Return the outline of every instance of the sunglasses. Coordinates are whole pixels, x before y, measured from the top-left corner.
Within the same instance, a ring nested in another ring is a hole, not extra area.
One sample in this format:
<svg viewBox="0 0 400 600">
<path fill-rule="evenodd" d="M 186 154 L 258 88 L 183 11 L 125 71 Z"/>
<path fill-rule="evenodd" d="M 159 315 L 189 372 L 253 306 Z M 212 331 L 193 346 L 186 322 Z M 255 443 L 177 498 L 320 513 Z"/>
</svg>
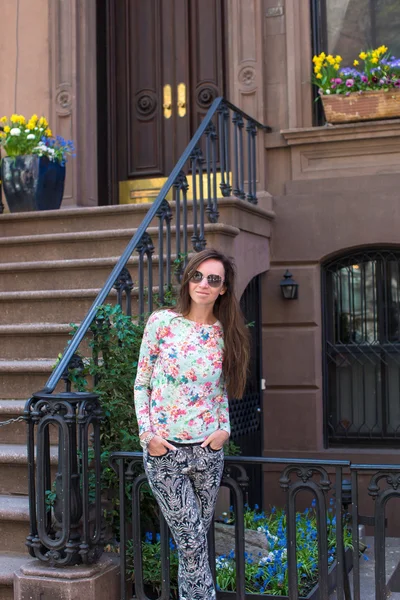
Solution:
<svg viewBox="0 0 400 600">
<path fill-rule="evenodd" d="M 202 282 L 205 277 L 207 280 L 207 282 L 210 287 L 215 288 L 219 287 L 224 281 L 220 275 L 211 274 L 207 276 L 204 276 L 200 271 L 196 271 L 191 277 L 190 280 L 193 284 L 194 283 L 198 284 Z"/>
</svg>

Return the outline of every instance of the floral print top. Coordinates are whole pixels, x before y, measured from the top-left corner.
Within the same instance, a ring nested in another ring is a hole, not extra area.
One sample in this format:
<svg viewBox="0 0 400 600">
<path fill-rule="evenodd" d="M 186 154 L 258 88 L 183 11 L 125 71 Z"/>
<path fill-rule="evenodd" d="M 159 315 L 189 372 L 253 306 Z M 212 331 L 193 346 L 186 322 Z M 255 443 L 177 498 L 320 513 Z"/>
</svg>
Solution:
<svg viewBox="0 0 400 600">
<path fill-rule="evenodd" d="M 222 367 L 224 343 L 222 326 L 218 321 L 212 325 L 200 324 L 189 320 L 168 309 L 154 312 L 147 321 L 141 346 L 134 391 L 135 408 L 139 426 L 139 434 L 150 430 L 166 439 L 177 442 L 199 443 L 203 441 L 218 428 L 230 432 L 228 399 L 222 376 Z"/>
</svg>

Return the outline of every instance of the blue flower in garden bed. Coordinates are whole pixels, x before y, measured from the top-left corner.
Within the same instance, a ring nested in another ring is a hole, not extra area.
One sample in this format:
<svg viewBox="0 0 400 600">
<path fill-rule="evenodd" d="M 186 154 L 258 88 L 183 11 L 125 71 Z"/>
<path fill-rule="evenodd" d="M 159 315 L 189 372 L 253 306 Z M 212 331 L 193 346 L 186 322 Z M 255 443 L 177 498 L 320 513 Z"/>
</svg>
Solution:
<svg viewBox="0 0 400 600">
<path fill-rule="evenodd" d="M 288 596 L 288 581 L 286 523 L 286 515 L 284 510 L 273 507 L 268 513 L 246 506 L 244 520 L 245 528 L 265 532 L 269 547 L 266 551 L 253 554 L 245 553 L 245 569 L 246 589 L 247 593 L 282 596 Z M 312 507 L 296 515 L 297 563 L 299 596 L 306 596 L 318 581 L 318 561 L 317 522 L 315 508 L 315 502 Z M 143 554 L 143 573 L 144 583 L 152 586 L 158 593 L 161 588 L 160 537 L 147 532 L 142 544 Z M 234 551 L 227 549 L 226 554 L 216 557 L 216 571 L 217 589 L 224 591 L 235 591 L 236 583 L 236 567 Z M 336 556 L 336 515 L 328 510 L 327 516 L 328 550 L 328 565 L 331 566 Z M 172 597 L 177 598 L 177 582 L 178 560 L 176 546 L 170 538 L 170 570 Z M 351 531 L 345 527 L 344 534 L 345 548 L 351 548 Z M 232 508 L 223 520 L 234 524 L 235 517 Z M 128 551 L 130 568 L 133 576 L 132 545 Z"/>
</svg>

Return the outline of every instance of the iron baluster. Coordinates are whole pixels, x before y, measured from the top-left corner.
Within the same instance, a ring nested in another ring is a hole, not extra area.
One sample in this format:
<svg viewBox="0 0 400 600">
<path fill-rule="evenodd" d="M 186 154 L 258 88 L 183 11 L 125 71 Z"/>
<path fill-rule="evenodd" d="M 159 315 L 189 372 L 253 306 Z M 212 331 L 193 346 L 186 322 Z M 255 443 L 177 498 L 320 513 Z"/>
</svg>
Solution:
<svg viewBox="0 0 400 600">
<path fill-rule="evenodd" d="M 360 591 L 360 557 L 359 532 L 358 491 L 358 475 L 356 470 L 352 470 L 351 475 L 352 512 L 352 542 L 354 550 L 353 555 L 353 588 L 354 600 L 361 600 Z"/>
<path fill-rule="evenodd" d="M 214 124 L 211 122 L 206 132 L 206 157 L 207 179 L 207 206 L 206 211 L 209 222 L 214 223 L 218 222 L 217 197 L 217 184 L 216 177 L 217 179 L 216 160 L 216 133 Z"/>
<path fill-rule="evenodd" d="M 166 274 L 167 290 L 171 284 L 171 267 L 170 263 L 171 259 L 171 250 L 170 227 L 172 216 L 172 212 L 169 203 L 164 199 L 157 214 L 159 221 L 158 241 L 159 255 L 159 290 L 158 295 L 159 303 L 164 304 L 165 295 L 164 276 L 164 225 L 165 223 L 166 245 Z"/>
<path fill-rule="evenodd" d="M 218 130 L 220 158 L 220 164 L 221 180 L 220 187 L 223 197 L 229 197 L 231 193 L 232 189 L 230 181 L 230 130 L 229 111 L 228 104 L 224 102 L 221 106 L 218 116 Z"/>
<path fill-rule="evenodd" d="M 218 129 L 219 149 L 219 153 L 220 171 L 221 177 L 220 188 L 223 196 L 226 189 L 227 183 L 225 178 L 227 169 L 226 164 L 226 154 L 225 137 L 226 131 L 224 125 L 224 105 L 221 105 L 217 113 L 218 117 Z"/>
<path fill-rule="evenodd" d="M 138 272 L 139 294 L 139 314 L 141 318 L 144 314 L 144 257 L 147 256 L 148 266 L 148 311 L 152 313 L 152 298 L 153 294 L 152 285 L 152 274 L 151 267 L 152 261 L 151 259 L 154 252 L 154 246 L 150 236 L 147 232 L 145 232 L 136 248 L 139 255 Z"/>
<path fill-rule="evenodd" d="M 246 128 L 247 134 L 247 141 L 248 163 L 248 190 L 247 199 L 250 203 L 257 204 L 256 189 L 256 173 L 255 175 L 256 164 L 255 143 L 256 127 L 252 121 L 248 120 Z"/>
<path fill-rule="evenodd" d="M 219 215 L 218 208 L 217 180 L 217 134 L 214 125 L 213 130 L 210 136 L 211 144 L 212 163 L 213 183 L 213 206 L 212 211 L 209 216 L 209 222 L 218 222 Z"/>
<path fill-rule="evenodd" d="M 186 176 L 184 176 L 182 182 L 182 188 L 181 186 L 182 191 L 183 211 L 182 215 L 183 219 L 183 253 L 184 261 L 182 266 L 181 264 L 181 272 L 182 274 L 188 260 L 188 215 L 187 198 L 187 194 L 189 186 Z"/>
<path fill-rule="evenodd" d="M 234 183 L 233 194 L 238 197 L 240 197 L 241 190 L 240 189 L 240 177 L 239 154 L 239 135 L 238 131 L 239 129 L 238 125 L 240 118 L 239 114 L 235 111 L 232 119 L 234 130 Z"/>
<path fill-rule="evenodd" d="M 328 545 L 326 523 L 327 508 L 326 503 L 326 492 L 330 490 L 331 484 L 327 472 L 323 467 L 313 465 L 302 467 L 289 465 L 284 471 L 280 479 L 280 485 L 287 493 L 286 507 L 287 511 L 287 551 L 289 586 L 289 600 L 295 600 L 299 599 L 297 584 L 298 579 L 296 537 L 296 496 L 302 490 L 308 490 L 312 492 L 316 503 L 316 513 L 318 534 L 318 564 L 319 582 L 321 598 L 328 598 Z M 290 477 L 294 472 L 300 480 L 292 483 Z M 320 481 L 317 483 L 312 480 L 313 475 L 320 475 Z"/>
<path fill-rule="evenodd" d="M 180 184 L 181 177 L 178 177 L 174 184 L 175 213 L 175 249 L 176 259 L 178 262 L 181 254 L 181 186 L 181 182 Z M 174 273 L 178 281 L 180 281 L 177 265 L 174 270 Z"/>
<path fill-rule="evenodd" d="M 206 244 L 204 234 L 204 200 L 203 193 L 202 170 L 202 153 L 200 148 L 196 147 L 191 155 L 192 186 L 193 202 L 193 220 L 192 247 L 197 252 L 205 248 Z M 197 177 L 199 181 L 199 199 L 197 195 Z"/>
<path fill-rule="evenodd" d="M 239 152 L 239 190 L 238 197 L 241 199 L 245 199 L 246 197 L 244 189 L 244 162 L 243 139 L 243 135 L 244 121 L 242 115 L 238 113 L 237 124 L 238 130 Z"/>
<path fill-rule="evenodd" d="M 123 300 L 124 294 L 126 299 L 125 306 L 125 314 L 131 317 L 132 313 L 132 304 L 131 300 L 133 285 L 133 281 L 130 273 L 128 269 L 124 267 L 115 282 L 113 287 L 117 290 L 117 302 L 123 310 Z"/>
</svg>

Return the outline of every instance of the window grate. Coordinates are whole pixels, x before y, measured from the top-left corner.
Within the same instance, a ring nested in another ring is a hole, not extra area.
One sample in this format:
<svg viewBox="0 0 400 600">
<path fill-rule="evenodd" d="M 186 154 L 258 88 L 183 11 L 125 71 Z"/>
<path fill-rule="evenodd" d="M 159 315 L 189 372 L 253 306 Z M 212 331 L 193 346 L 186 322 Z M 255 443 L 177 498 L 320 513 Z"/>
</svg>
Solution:
<svg viewBox="0 0 400 600">
<path fill-rule="evenodd" d="M 397 442 L 400 446 L 400 250 L 381 249 L 361 251 L 347 255 L 325 264 L 323 268 L 324 326 L 324 391 L 325 413 L 325 439 L 328 444 L 381 444 Z"/>
</svg>

